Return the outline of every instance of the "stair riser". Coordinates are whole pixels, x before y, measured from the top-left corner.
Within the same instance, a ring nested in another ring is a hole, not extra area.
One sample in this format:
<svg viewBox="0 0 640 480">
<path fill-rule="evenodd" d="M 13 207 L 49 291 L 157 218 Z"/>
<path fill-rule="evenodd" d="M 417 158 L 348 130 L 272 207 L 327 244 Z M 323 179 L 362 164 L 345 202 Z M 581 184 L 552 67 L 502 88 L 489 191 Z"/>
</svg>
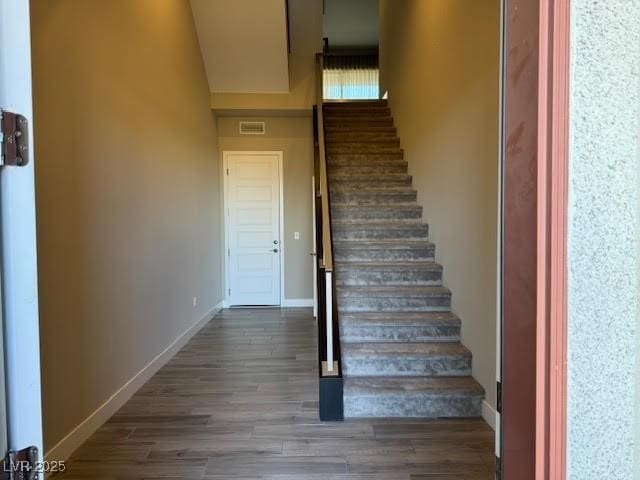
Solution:
<svg viewBox="0 0 640 480">
<path fill-rule="evenodd" d="M 399 326 L 374 325 L 370 326 L 360 325 L 351 325 L 343 323 L 341 326 L 341 341 L 345 343 L 368 342 L 381 342 L 385 343 L 394 342 L 416 343 L 423 342 L 455 342 L 460 341 L 460 327 L 447 325 Z"/>
<path fill-rule="evenodd" d="M 363 108 L 386 108 L 388 105 L 387 99 L 370 99 L 366 100 L 360 100 L 348 102 L 344 102 L 340 101 L 336 102 L 327 101 L 324 105 L 324 109 L 347 109 L 352 108 L 356 109 Z"/>
<path fill-rule="evenodd" d="M 399 143 L 399 140 L 393 131 L 365 132 L 354 132 L 332 131 L 330 132 L 326 132 L 326 137 L 327 143 L 344 142 L 360 142 L 364 141 L 381 142 L 385 142 L 394 141 Z"/>
<path fill-rule="evenodd" d="M 409 393 L 401 395 L 369 396 L 356 396 L 344 395 L 344 416 L 348 418 L 389 417 L 440 418 L 473 417 L 481 416 L 482 397 L 478 396 L 452 395 L 413 395 Z"/>
<path fill-rule="evenodd" d="M 395 356 L 374 355 L 368 356 L 352 356 L 344 351 L 343 356 L 343 372 L 345 376 L 369 376 L 373 377 L 384 376 L 466 376 L 471 374 L 471 356 L 451 356 L 439 357 L 435 356 L 425 357 L 413 357 L 406 355 L 401 357 Z"/>
<path fill-rule="evenodd" d="M 328 162 L 329 170 L 344 168 L 363 168 L 372 169 L 369 171 L 378 171 L 382 168 L 390 167 L 395 168 L 400 168 L 400 173 L 406 173 L 407 163 L 401 159 L 388 158 L 390 159 L 351 159 L 329 160 Z"/>
<path fill-rule="evenodd" d="M 403 151 L 397 151 L 399 152 L 388 154 L 361 154 L 355 153 L 337 154 L 333 154 L 326 156 L 329 164 L 336 162 L 349 161 L 382 161 L 403 160 Z"/>
<path fill-rule="evenodd" d="M 378 181 L 372 180 L 358 180 L 353 178 L 343 177 L 339 179 L 335 178 L 330 180 L 330 192 L 337 191 L 348 189 L 348 190 L 361 189 L 383 189 L 387 188 L 391 189 L 400 188 L 410 188 L 412 183 L 411 178 L 403 179 L 398 179 L 382 178 Z"/>
<path fill-rule="evenodd" d="M 420 221 L 422 214 L 422 207 L 403 208 L 401 207 L 395 208 L 391 207 L 381 208 L 370 208 L 355 206 L 351 207 L 343 208 L 332 207 L 332 219 L 339 221 L 351 221 L 372 222 L 376 223 L 386 221 Z"/>
<path fill-rule="evenodd" d="M 331 201 L 337 203 L 346 203 L 360 205 L 384 205 L 396 203 L 406 203 L 415 202 L 417 198 L 417 193 L 413 191 L 385 193 L 377 192 L 372 193 L 362 192 L 349 192 L 331 191 Z"/>
<path fill-rule="evenodd" d="M 356 153 L 364 153 L 363 150 L 366 152 L 370 148 L 374 148 L 382 150 L 394 150 L 396 151 L 400 149 L 400 141 L 397 139 L 390 139 L 383 142 L 371 142 L 367 140 L 356 141 L 352 140 L 347 142 L 326 142 L 327 150 L 330 151 L 340 148 L 349 148 Z"/>
<path fill-rule="evenodd" d="M 391 240 L 395 239 L 418 240 L 425 240 L 428 236 L 428 229 L 427 225 L 416 225 L 409 228 L 379 229 L 369 229 L 365 226 L 334 227 L 333 232 L 334 240 Z"/>
<path fill-rule="evenodd" d="M 325 125 L 326 136 L 338 133 L 374 133 L 389 134 L 395 136 L 397 135 L 397 131 L 395 127 L 382 125 L 364 125 L 360 126 L 351 124 L 352 125 Z"/>
<path fill-rule="evenodd" d="M 373 139 L 344 140 L 332 138 L 328 138 L 326 142 L 328 151 L 337 148 L 351 147 L 355 148 L 359 151 L 364 148 L 377 147 L 391 149 L 400 149 L 400 143 L 399 139 L 391 137 L 387 138 L 382 138 L 379 136 Z"/>
<path fill-rule="evenodd" d="M 351 261 L 356 262 L 361 261 L 365 262 L 368 261 L 378 262 L 393 261 L 422 261 L 433 260 L 435 255 L 435 248 L 424 247 L 426 248 L 406 249 L 363 249 L 353 248 L 355 249 L 336 248 L 334 252 L 334 257 L 336 261 Z"/>
<path fill-rule="evenodd" d="M 438 269 L 429 270 L 425 269 L 418 269 L 412 270 L 408 268 L 403 270 L 364 269 L 360 269 L 345 267 L 340 267 L 337 273 L 336 278 L 337 285 L 344 286 L 408 286 L 412 285 L 429 286 L 442 286 L 442 270 Z"/>
<path fill-rule="evenodd" d="M 388 119 L 393 120 L 388 109 L 368 109 L 361 111 L 354 110 L 346 111 L 324 111 L 324 119 L 328 121 L 334 120 L 343 121 L 348 121 L 352 119 L 362 120 L 377 119 Z"/>
<path fill-rule="evenodd" d="M 369 143 L 362 145 L 355 145 L 351 143 L 342 143 L 338 144 L 327 144 L 327 152 L 329 155 L 340 154 L 347 154 L 351 153 L 360 154 L 401 154 L 402 150 L 396 145 Z"/>
<path fill-rule="evenodd" d="M 326 104 L 323 110 L 325 114 L 331 113 L 350 112 L 357 112 L 380 111 L 385 111 L 388 115 L 392 115 L 387 104 L 360 104 L 348 105 L 344 104 L 336 105 Z"/>
<path fill-rule="evenodd" d="M 369 127 L 394 127 L 392 118 L 381 117 L 377 119 L 373 118 L 363 119 L 358 118 L 348 119 L 339 118 L 329 119 L 325 119 L 325 127 L 328 130 L 334 130 L 339 129 L 344 130 L 348 130 L 352 128 L 357 129 L 365 129 Z"/>
<path fill-rule="evenodd" d="M 348 176 L 355 175 L 373 175 L 396 174 L 406 174 L 408 168 L 406 162 L 399 161 L 392 164 L 386 164 L 371 166 L 364 165 L 360 166 L 349 165 L 347 166 L 341 166 L 329 165 L 329 176 L 336 175 Z"/>
<path fill-rule="evenodd" d="M 380 297 L 345 297 L 339 296 L 339 307 L 341 312 L 417 312 L 440 311 L 450 311 L 450 297 L 414 297 L 398 297 L 394 298 Z"/>
<path fill-rule="evenodd" d="M 330 103 L 323 106 L 323 110 L 325 113 L 332 112 L 355 112 L 378 111 L 384 111 L 388 115 L 390 115 L 390 110 L 387 104 L 381 103 L 340 103 L 330 104 Z"/>
</svg>

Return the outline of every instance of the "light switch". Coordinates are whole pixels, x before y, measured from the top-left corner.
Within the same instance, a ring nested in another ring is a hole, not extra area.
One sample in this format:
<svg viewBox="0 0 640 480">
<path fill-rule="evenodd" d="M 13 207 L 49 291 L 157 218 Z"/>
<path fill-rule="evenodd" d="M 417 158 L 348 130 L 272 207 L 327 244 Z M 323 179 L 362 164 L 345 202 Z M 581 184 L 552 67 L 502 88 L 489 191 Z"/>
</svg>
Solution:
<svg viewBox="0 0 640 480">
<path fill-rule="evenodd" d="M 299 240 L 300 238 L 300 232 L 294 232 L 294 238 L 295 240 Z"/>
</svg>

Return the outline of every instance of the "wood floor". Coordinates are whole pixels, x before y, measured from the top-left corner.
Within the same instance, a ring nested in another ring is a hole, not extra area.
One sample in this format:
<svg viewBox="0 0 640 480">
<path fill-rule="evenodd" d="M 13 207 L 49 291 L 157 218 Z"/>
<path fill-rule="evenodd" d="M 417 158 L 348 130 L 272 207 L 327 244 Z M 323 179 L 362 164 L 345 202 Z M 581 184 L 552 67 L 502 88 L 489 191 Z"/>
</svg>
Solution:
<svg viewBox="0 0 640 480">
<path fill-rule="evenodd" d="M 317 368 L 315 323 L 309 309 L 243 309 L 224 311 L 211 322 L 140 390 L 118 413 L 83 445 L 67 463 L 67 473 L 53 477 L 59 479 L 126 480 L 130 479 L 311 480 L 487 480 L 494 478 L 493 432 L 481 419 L 418 421 L 380 420 L 321 423 L 317 417 Z"/>
</svg>

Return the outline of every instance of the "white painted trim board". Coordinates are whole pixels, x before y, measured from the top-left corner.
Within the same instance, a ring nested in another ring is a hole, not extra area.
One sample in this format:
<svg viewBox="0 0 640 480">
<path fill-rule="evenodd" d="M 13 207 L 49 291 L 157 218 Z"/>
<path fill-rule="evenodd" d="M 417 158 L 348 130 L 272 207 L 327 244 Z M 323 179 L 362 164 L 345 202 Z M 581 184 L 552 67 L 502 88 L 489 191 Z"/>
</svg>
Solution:
<svg viewBox="0 0 640 480">
<path fill-rule="evenodd" d="M 486 422 L 495 432 L 498 424 L 498 412 L 485 400 L 483 400 L 481 413 L 482 417 Z"/>
<path fill-rule="evenodd" d="M 314 302 L 313 298 L 310 298 L 306 299 L 284 299 L 281 306 L 286 308 L 289 307 L 313 307 L 314 303 Z"/>
</svg>

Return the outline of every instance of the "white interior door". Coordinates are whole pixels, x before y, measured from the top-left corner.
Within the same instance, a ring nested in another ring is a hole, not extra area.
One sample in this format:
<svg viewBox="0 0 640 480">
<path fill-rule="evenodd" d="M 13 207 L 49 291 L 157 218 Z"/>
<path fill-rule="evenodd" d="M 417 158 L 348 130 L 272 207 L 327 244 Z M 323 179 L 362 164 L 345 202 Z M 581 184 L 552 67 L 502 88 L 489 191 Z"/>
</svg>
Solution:
<svg viewBox="0 0 640 480">
<path fill-rule="evenodd" d="M 228 297 L 230 306 L 250 305 L 280 306 L 281 284 L 281 261 L 282 249 L 280 231 L 281 201 L 280 168 L 282 157 L 282 152 L 225 152 L 227 216 L 228 268 Z"/>
<path fill-rule="evenodd" d="M 30 23 L 29 2 L 24 0 L 0 0 L 0 109 L 23 115 L 28 120 L 29 155 L 23 155 L 29 162 L 24 166 L 0 166 L 0 250 L 2 293 L 1 303 L 4 332 L 4 354 L 5 360 L 8 445 L 11 449 L 20 450 L 33 446 L 38 447 L 42 459 L 42 442 L 37 278 L 33 144 L 33 131 L 30 42 Z"/>
</svg>

